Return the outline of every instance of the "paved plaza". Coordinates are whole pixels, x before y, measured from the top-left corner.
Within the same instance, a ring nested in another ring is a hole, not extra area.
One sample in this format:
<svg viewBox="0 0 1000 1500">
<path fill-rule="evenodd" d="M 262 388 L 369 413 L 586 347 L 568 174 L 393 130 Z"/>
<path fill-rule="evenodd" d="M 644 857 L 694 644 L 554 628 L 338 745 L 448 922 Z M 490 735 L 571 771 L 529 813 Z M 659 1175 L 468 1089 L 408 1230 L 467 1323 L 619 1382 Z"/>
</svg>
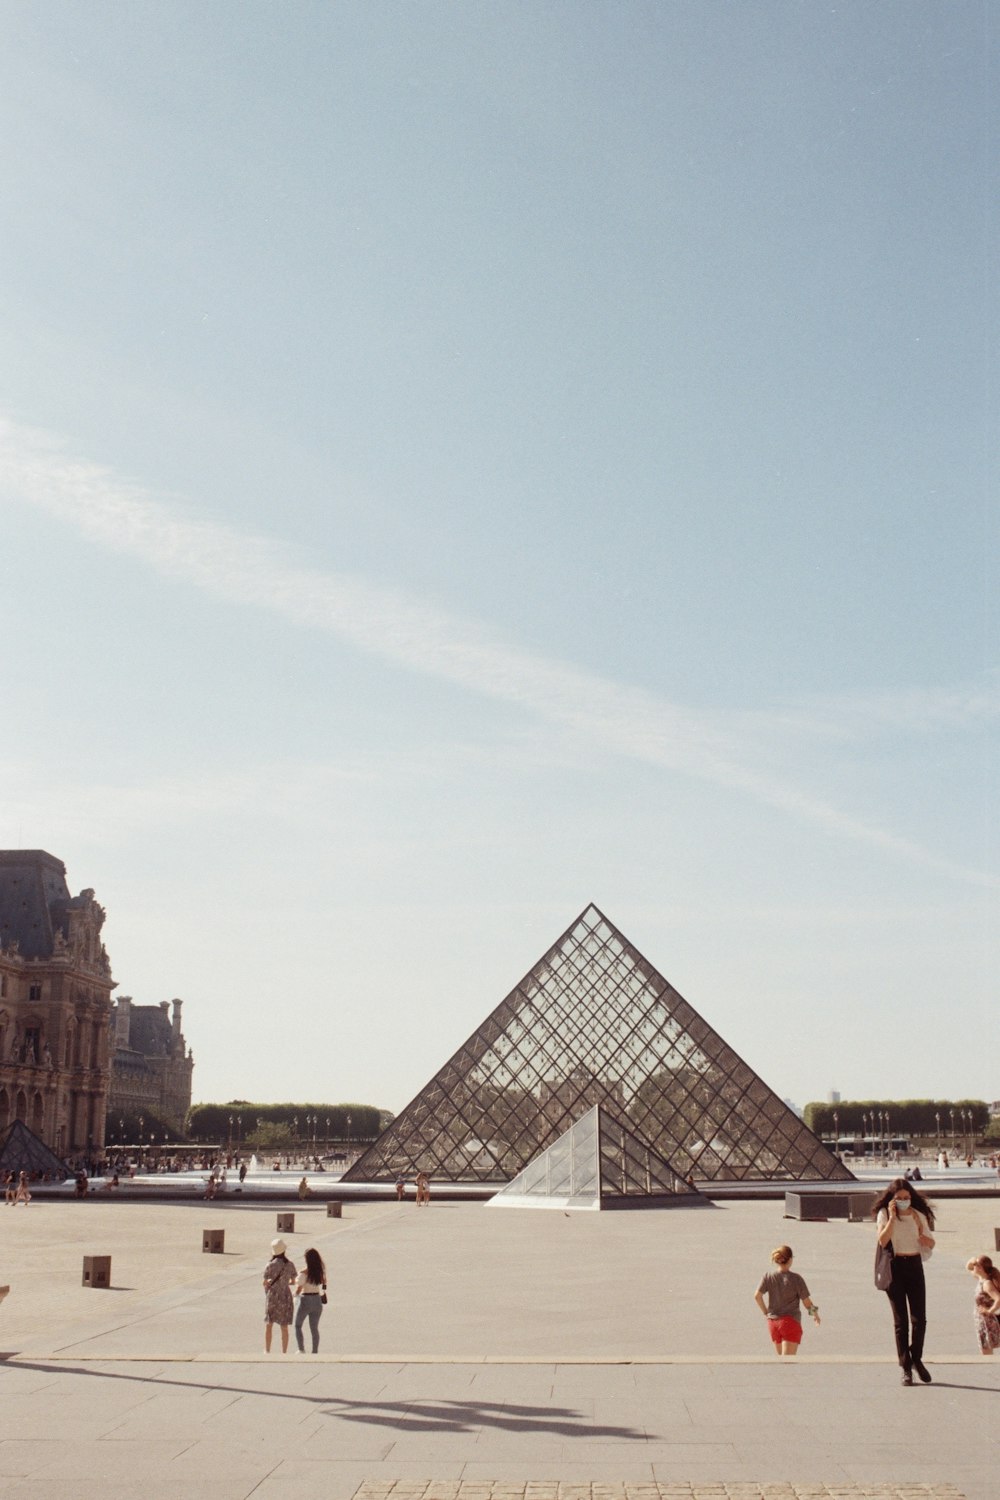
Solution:
<svg viewBox="0 0 1000 1500">
<path fill-rule="evenodd" d="M 13 1287 L 1 1310 L 0 1496 L 256 1499 L 388 1500 L 688 1500 L 954 1496 L 997 1500 L 999 1364 L 976 1353 L 965 1259 L 992 1246 L 1000 1199 L 941 1202 L 937 1252 L 928 1267 L 928 1360 L 934 1384 L 903 1389 L 894 1363 L 889 1308 L 871 1282 L 871 1226 L 785 1221 L 781 1201 L 729 1202 L 709 1208 L 602 1214 L 490 1209 L 479 1203 L 352 1203 L 334 1220 L 319 1205 L 296 1206 L 290 1257 L 315 1244 L 327 1261 L 331 1287 L 319 1355 L 264 1355 L 260 1277 L 275 1230 L 275 1206 L 190 1203 L 150 1205 L 96 1196 L 5 1210 L 1 1281 Z M 775 1243 L 789 1241 L 824 1319 L 820 1330 L 808 1325 L 798 1361 L 775 1360 L 751 1296 Z M 83 1255 L 112 1255 L 111 1289 L 81 1287 Z M 225 1254 L 202 1254 L 205 1228 L 225 1230 Z"/>
</svg>

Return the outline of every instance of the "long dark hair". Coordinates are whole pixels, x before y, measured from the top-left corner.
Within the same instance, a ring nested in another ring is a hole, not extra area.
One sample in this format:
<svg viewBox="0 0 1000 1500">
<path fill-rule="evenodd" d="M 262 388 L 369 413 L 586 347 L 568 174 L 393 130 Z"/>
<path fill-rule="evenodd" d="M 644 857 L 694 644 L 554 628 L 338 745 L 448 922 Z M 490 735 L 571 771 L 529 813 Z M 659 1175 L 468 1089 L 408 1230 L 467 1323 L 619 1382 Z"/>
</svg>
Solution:
<svg viewBox="0 0 1000 1500">
<path fill-rule="evenodd" d="M 308 1248 L 305 1253 L 305 1265 L 309 1281 L 314 1285 L 321 1285 L 325 1280 L 326 1273 L 324 1263 L 318 1251 L 314 1248 Z"/>
<path fill-rule="evenodd" d="M 983 1279 L 988 1280 L 1000 1293 L 1000 1269 L 995 1266 L 988 1255 L 980 1255 L 977 1259 L 977 1263 L 982 1273 Z"/>
<path fill-rule="evenodd" d="M 881 1209 L 888 1211 L 888 1204 L 900 1191 L 910 1196 L 912 1207 L 925 1215 L 929 1228 L 933 1230 L 935 1223 L 934 1213 L 927 1201 L 911 1181 L 898 1177 L 891 1182 L 888 1187 L 875 1201 L 872 1207 L 872 1213 L 875 1217 Z"/>
</svg>

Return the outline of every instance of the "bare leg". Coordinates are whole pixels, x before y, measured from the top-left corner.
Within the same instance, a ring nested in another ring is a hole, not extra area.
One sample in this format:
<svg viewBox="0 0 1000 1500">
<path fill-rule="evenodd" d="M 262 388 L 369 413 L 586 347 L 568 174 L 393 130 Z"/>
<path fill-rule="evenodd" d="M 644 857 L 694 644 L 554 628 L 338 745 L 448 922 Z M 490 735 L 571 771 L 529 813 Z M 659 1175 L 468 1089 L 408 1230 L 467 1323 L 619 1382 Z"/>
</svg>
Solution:
<svg viewBox="0 0 1000 1500">
<path fill-rule="evenodd" d="M 273 1327 L 272 1323 L 268 1322 L 265 1325 L 265 1352 L 271 1353 Z"/>
<path fill-rule="evenodd" d="M 797 1355 L 799 1346 L 796 1342 L 783 1342 L 782 1351 L 786 1357 L 793 1357 Z"/>
<path fill-rule="evenodd" d="M 289 1340 L 289 1329 L 288 1325 L 280 1325 L 281 1343 L 281 1353 L 287 1353 Z"/>
</svg>

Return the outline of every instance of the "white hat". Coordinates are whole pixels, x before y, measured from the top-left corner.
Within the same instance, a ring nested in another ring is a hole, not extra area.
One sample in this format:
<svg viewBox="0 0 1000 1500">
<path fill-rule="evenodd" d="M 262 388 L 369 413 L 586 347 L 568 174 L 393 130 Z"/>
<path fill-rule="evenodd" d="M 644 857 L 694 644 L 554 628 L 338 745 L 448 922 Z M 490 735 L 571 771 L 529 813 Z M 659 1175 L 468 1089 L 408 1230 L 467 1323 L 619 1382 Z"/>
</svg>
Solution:
<svg viewBox="0 0 1000 1500">
<path fill-rule="evenodd" d="M 286 1243 L 282 1238 L 274 1238 L 271 1243 L 272 1252 L 276 1255 L 280 1255 L 284 1254 L 287 1248 Z"/>
</svg>

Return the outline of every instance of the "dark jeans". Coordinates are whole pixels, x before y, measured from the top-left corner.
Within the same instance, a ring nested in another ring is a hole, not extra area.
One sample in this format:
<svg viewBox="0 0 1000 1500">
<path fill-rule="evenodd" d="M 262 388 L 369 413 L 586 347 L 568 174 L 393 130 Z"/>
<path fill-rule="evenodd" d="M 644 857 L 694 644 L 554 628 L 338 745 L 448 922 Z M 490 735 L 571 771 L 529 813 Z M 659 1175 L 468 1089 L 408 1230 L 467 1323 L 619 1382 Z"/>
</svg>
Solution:
<svg viewBox="0 0 1000 1500">
<path fill-rule="evenodd" d="M 901 1365 L 922 1359 L 926 1325 L 926 1297 L 923 1264 L 919 1256 L 893 1257 L 892 1281 L 886 1293 L 892 1306 L 897 1355 Z M 909 1310 L 909 1329 L 908 1329 L 907 1306 Z"/>
<path fill-rule="evenodd" d="M 304 1352 L 303 1324 L 307 1317 L 309 1321 L 313 1354 L 317 1353 L 319 1345 L 319 1322 L 323 1308 L 320 1294 L 309 1293 L 300 1295 L 295 1322 L 295 1333 L 298 1349 Z"/>
</svg>

